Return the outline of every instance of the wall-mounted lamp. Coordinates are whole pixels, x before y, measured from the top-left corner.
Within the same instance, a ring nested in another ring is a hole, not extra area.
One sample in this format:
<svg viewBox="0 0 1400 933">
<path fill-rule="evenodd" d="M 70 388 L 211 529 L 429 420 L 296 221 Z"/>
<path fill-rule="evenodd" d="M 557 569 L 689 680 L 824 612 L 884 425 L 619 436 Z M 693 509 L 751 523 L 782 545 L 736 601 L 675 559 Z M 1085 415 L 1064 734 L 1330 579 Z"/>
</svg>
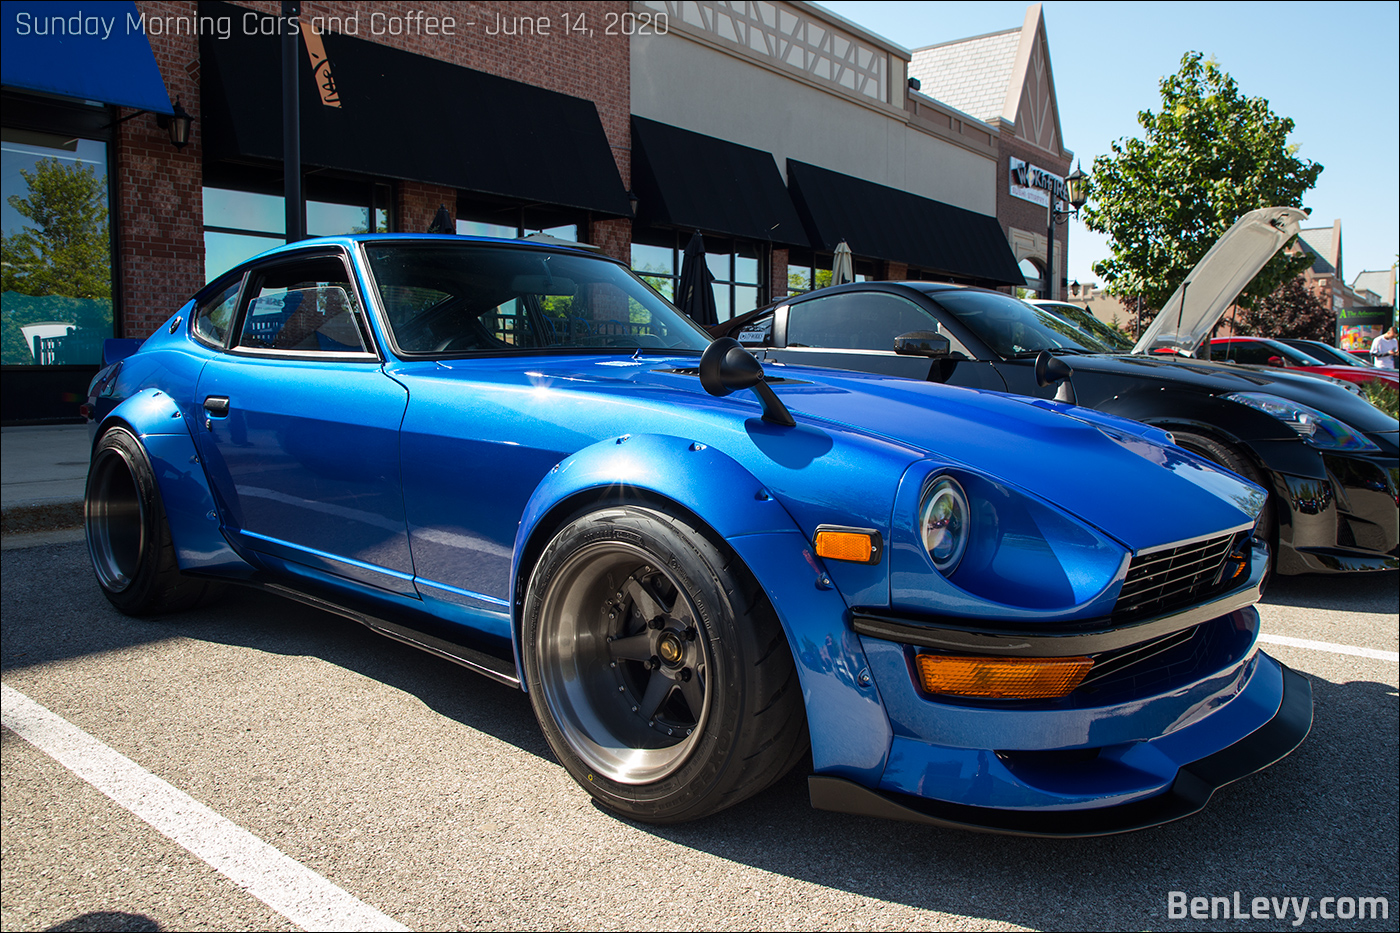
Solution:
<svg viewBox="0 0 1400 933">
<path fill-rule="evenodd" d="M 179 99 L 173 105 L 174 115 L 157 115 L 157 123 L 160 128 L 168 130 L 171 142 L 177 149 L 182 149 L 189 143 L 193 124 L 195 118 L 185 111 Z"/>
</svg>

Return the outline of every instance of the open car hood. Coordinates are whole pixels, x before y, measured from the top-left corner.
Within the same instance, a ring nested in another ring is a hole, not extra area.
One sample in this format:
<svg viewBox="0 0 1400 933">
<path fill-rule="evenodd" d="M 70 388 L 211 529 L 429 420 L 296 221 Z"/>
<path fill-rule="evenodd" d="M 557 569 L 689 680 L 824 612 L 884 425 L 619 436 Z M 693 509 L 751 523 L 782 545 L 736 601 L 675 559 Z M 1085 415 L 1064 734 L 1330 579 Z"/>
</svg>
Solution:
<svg viewBox="0 0 1400 933">
<path fill-rule="evenodd" d="M 1141 337 L 1131 352 L 1143 354 L 1164 346 L 1191 355 L 1245 287 L 1271 258 L 1297 233 L 1300 223 L 1308 216 L 1303 210 L 1289 207 L 1268 207 L 1246 213 L 1222 235 L 1191 271 Z"/>
</svg>

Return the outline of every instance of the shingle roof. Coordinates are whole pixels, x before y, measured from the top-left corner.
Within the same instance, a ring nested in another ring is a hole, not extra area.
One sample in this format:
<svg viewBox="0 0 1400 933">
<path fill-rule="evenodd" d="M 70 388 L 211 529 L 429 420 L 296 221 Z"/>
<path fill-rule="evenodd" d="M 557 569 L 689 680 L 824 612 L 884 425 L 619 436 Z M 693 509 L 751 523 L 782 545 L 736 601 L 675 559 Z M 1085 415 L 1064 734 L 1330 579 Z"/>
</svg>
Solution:
<svg viewBox="0 0 1400 933">
<path fill-rule="evenodd" d="M 913 50 L 908 74 L 920 81 L 922 93 L 984 121 L 993 121 L 1001 116 L 1022 34 L 1021 26 L 1007 30 Z"/>
<path fill-rule="evenodd" d="M 1358 291 L 1369 290 L 1380 296 L 1386 303 L 1394 303 L 1394 283 L 1391 269 L 1383 270 L 1367 270 L 1358 274 L 1352 284 L 1352 288 Z"/>
<path fill-rule="evenodd" d="M 1312 271 L 1319 274 L 1336 274 L 1336 270 L 1331 261 L 1333 253 L 1333 238 L 1334 226 L 1329 226 L 1321 228 L 1302 229 L 1298 231 L 1299 242 L 1310 252 L 1315 256 Z"/>
</svg>

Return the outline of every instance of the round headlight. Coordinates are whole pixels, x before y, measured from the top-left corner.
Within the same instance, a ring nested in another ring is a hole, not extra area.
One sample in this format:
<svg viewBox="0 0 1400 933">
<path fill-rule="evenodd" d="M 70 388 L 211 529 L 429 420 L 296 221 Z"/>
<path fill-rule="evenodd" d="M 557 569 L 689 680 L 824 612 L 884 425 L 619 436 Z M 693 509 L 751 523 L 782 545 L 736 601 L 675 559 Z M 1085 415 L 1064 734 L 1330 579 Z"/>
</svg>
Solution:
<svg viewBox="0 0 1400 933">
<path fill-rule="evenodd" d="M 970 531 L 970 512 L 966 496 L 960 485 L 950 477 L 945 476 L 938 479 L 928 490 L 921 505 L 919 525 L 923 543 L 938 571 L 946 575 L 955 570 L 965 551 Z"/>
</svg>

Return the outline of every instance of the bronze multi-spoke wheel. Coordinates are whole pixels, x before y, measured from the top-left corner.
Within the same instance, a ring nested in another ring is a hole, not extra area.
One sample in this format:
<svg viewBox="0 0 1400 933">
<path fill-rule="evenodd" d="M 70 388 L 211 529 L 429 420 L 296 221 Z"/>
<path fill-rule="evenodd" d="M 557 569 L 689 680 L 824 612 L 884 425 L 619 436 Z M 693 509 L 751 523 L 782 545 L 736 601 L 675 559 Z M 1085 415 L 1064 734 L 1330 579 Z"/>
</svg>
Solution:
<svg viewBox="0 0 1400 933">
<path fill-rule="evenodd" d="M 682 522 L 639 506 L 602 509 L 570 523 L 555 536 L 536 566 L 526 600 L 524 641 L 527 685 L 546 736 L 566 767 L 600 802 L 629 816 L 662 823 L 697 818 L 738 802 L 777 779 L 806 745 L 805 725 L 793 662 L 775 616 L 750 576 L 724 547 Z"/>
</svg>

